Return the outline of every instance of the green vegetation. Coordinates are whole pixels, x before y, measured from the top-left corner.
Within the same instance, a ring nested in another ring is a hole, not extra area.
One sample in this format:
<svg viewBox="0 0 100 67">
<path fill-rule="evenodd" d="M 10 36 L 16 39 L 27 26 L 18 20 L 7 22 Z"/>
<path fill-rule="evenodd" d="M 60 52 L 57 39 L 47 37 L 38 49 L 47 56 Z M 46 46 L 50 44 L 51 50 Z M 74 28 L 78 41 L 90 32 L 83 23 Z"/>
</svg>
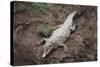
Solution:
<svg viewBox="0 0 100 67">
<path fill-rule="evenodd" d="M 31 3 L 30 2 L 30 8 L 32 6 L 33 7 L 32 12 L 33 10 L 36 14 L 40 14 L 45 12 L 50 11 L 52 10 L 53 6 L 52 4 L 42 3 Z M 29 4 L 25 4 L 24 2 L 15 2 L 14 5 L 14 12 L 20 12 L 24 11 L 29 7 L 26 8 L 27 5 L 29 5 Z"/>
<path fill-rule="evenodd" d="M 46 11 L 51 11 L 53 7 L 52 8 L 53 5 L 52 4 L 40 3 L 32 3 L 32 5 L 35 9 L 36 13 L 40 14 L 41 13 L 48 12 Z"/>
<path fill-rule="evenodd" d="M 17 2 L 15 3 L 14 4 L 14 12 L 21 12 L 25 10 L 25 5 L 26 4 Z"/>
<path fill-rule="evenodd" d="M 43 27 L 39 27 L 38 30 L 39 34 L 44 37 L 48 37 L 46 38 L 50 37 L 50 36 L 55 29 L 57 29 L 57 27 L 47 26 Z"/>
</svg>

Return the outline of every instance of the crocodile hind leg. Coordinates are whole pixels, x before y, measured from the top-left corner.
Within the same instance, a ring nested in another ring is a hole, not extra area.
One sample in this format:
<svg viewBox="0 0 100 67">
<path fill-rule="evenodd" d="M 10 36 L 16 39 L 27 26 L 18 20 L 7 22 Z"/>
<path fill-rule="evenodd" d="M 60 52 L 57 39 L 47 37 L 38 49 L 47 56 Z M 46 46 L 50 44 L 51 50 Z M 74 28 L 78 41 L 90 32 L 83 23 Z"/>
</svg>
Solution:
<svg viewBox="0 0 100 67">
<path fill-rule="evenodd" d="M 62 26 L 62 24 L 61 24 L 59 25 L 58 25 L 52 28 L 58 28 Z"/>
<path fill-rule="evenodd" d="M 67 49 L 68 51 L 66 44 L 62 43 L 59 43 L 59 47 L 63 47 L 63 50 L 66 54 L 67 53 Z"/>
<path fill-rule="evenodd" d="M 70 28 L 71 32 L 74 32 L 76 29 L 76 24 L 72 25 Z"/>
</svg>

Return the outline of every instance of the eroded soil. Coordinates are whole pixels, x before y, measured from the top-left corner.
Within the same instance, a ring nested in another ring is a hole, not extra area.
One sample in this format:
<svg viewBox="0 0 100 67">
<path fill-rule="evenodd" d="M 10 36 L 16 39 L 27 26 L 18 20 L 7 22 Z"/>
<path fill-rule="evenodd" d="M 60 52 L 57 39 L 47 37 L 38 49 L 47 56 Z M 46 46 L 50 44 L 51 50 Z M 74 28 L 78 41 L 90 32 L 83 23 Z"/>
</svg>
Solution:
<svg viewBox="0 0 100 67">
<path fill-rule="evenodd" d="M 49 12 L 49 11 L 39 15 L 40 16 L 35 15 L 30 5 L 28 3 L 27 10 L 27 11 L 19 13 L 14 13 L 13 31 L 13 35 L 14 41 L 13 39 L 14 44 L 13 45 L 14 61 L 14 65 L 24 65 L 33 64 L 31 65 L 38 64 L 43 64 L 60 63 L 76 62 L 91 61 L 96 61 L 97 59 L 97 13 L 97 8 L 93 6 L 82 6 L 64 5 L 55 5 L 53 6 L 53 10 Z M 39 34 L 38 36 L 37 28 L 42 25 L 45 26 L 45 25 L 49 25 L 53 26 L 58 25 L 63 23 L 67 17 L 69 13 L 73 12 L 75 9 L 78 13 L 78 16 L 76 16 L 75 21 L 78 25 L 76 31 L 72 33 L 69 39 L 69 40 L 66 41 L 66 45 L 65 46 L 66 52 L 63 51 L 63 48 L 58 48 L 50 53 L 46 58 L 42 58 L 41 55 L 42 47 L 44 44 L 39 45 L 36 43 L 40 42 L 40 41 L 42 37 Z"/>
</svg>

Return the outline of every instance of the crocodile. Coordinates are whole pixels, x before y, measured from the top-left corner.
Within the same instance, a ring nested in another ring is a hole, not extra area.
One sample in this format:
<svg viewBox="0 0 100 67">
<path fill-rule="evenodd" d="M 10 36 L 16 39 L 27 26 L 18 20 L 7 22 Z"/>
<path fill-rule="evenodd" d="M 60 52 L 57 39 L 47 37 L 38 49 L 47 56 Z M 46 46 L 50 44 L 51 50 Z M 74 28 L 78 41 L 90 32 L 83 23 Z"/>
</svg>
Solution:
<svg viewBox="0 0 100 67">
<path fill-rule="evenodd" d="M 75 11 L 71 13 L 70 13 L 67 18 L 64 22 L 64 23 L 58 26 L 60 27 L 53 31 L 53 32 L 49 38 L 42 38 L 42 41 L 45 41 L 45 44 L 43 46 L 43 51 L 42 56 L 43 58 L 47 56 L 53 49 L 55 49 L 60 46 L 63 47 L 64 47 L 65 44 L 63 43 L 67 40 L 68 40 L 71 33 L 71 32 L 76 30 L 76 24 L 72 22 L 75 22 L 73 21 L 74 15 L 78 12 Z"/>
</svg>

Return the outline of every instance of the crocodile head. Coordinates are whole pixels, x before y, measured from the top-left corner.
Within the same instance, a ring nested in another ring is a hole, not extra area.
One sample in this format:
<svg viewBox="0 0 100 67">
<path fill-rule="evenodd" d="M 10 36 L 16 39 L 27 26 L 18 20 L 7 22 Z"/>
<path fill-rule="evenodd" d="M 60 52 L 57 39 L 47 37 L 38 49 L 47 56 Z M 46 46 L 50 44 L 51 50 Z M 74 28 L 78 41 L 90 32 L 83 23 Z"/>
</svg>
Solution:
<svg viewBox="0 0 100 67">
<path fill-rule="evenodd" d="M 45 45 L 43 47 L 43 52 L 42 56 L 43 58 L 47 56 L 53 49 L 57 47 L 56 45 L 55 47 L 55 44 L 51 42 L 47 41 L 46 41 Z"/>
</svg>

